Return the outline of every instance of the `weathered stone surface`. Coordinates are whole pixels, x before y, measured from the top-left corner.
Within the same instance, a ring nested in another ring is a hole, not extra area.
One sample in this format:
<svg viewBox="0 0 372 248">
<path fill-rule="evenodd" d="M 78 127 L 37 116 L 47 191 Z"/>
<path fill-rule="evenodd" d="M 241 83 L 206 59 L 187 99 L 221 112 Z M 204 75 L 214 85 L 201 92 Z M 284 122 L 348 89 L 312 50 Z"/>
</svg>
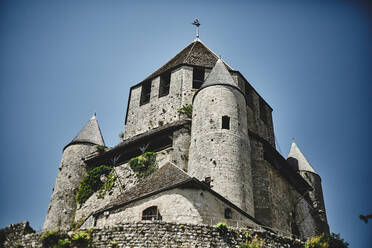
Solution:
<svg viewBox="0 0 372 248">
<path fill-rule="evenodd" d="M 114 227 L 102 229 L 94 228 L 91 235 L 91 244 L 97 248 L 108 248 L 112 242 L 117 242 L 119 247 L 134 248 L 147 247 L 152 248 L 165 247 L 169 248 L 178 247 L 192 248 L 201 247 L 220 248 L 235 247 L 239 244 L 246 242 L 246 234 L 264 240 L 265 247 L 274 248 L 282 247 L 293 248 L 299 248 L 304 246 L 303 241 L 294 239 L 287 237 L 278 235 L 271 231 L 262 229 L 231 229 L 226 232 L 221 232 L 214 227 L 205 225 L 195 225 L 178 223 L 150 222 L 139 222 L 135 223 L 123 223 Z M 40 240 L 41 233 L 25 235 L 23 238 L 12 241 L 15 243 L 20 242 L 24 247 L 35 248 L 42 248 Z"/>
<path fill-rule="evenodd" d="M 86 172 L 86 168 L 82 158 L 96 151 L 96 145 L 90 144 L 72 144 L 65 148 L 53 191 L 50 203 L 44 224 L 44 230 L 50 230 L 60 228 L 65 229 L 69 228 L 74 219 L 76 208 L 75 194 L 80 184 L 80 182 Z"/>
<path fill-rule="evenodd" d="M 252 184 L 250 161 L 250 147 L 248 135 L 246 107 L 243 94 L 233 86 L 215 85 L 201 89 L 194 99 L 192 131 L 192 138 L 190 148 L 189 174 L 203 181 L 209 176 L 212 180 L 211 184 L 214 190 L 241 208 L 249 214 L 254 216 Z M 230 125 L 229 129 L 222 129 L 222 116 L 228 116 Z"/>
<path fill-rule="evenodd" d="M 158 194 L 136 201 L 118 209 L 113 210 L 106 214 L 102 214 L 97 218 L 95 227 L 99 227 L 112 226 L 124 222 L 136 222 L 141 220 L 143 211 L 149 207 L 153 206 L 157 206 L 159 212 L 164 222 L 171 222 L 195 224 L 205 224 L 214 225 L 220 222 L 223 222 L 235 227 L 242 227 L 249 226 L 253 227 L 258 225 L 245 216 L 231 207 L 209 192 L 204 190 L 190 189 L 181 189 L 177 188 L 162 192 Z M 232 211 L 232 215 L 231 219 L 226 219 L 224 215 L 226 207 Z"/>
</svg>

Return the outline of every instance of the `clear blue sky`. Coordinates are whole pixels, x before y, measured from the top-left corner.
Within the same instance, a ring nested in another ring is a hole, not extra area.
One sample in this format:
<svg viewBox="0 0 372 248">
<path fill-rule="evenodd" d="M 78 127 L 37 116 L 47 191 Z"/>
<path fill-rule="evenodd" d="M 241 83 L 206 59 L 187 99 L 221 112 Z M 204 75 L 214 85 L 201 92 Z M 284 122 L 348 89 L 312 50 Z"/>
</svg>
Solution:
<svg viewBox="0 0 372 248">
<path fill-rule="evenodd" d="M 372 223 L 366 224 L 358 219 L 359 214 L 372 214 L 372 166 L 370 161 L 372 78 L 372 66 L 371 6 L 364 2 L 346 1 L 279 1 L 229 1 L 78 1 L 29 1 L 0 1 L 0 158 L 0 227 L 28 219 L 34 228 L 41 229 L 54 184 L 63 147 L 75 136 L 95 111 L 107 145 L 114 146 L 119 142 L 118 133 L 123 130 L 129 87 L 139 82 L 175 55 L 194 39 L 194 28 L 190 23 L 197 17 L 201 23 L 201 39 L 235 69 L 240 71 L 273 108 L 276 136 L 281 153 L 286 156 L 293 137 L 322 178 L 325 201 L 331 231 L 338 233 L 354 247 L 366 248 L 372 246 Z"/>
</svg>

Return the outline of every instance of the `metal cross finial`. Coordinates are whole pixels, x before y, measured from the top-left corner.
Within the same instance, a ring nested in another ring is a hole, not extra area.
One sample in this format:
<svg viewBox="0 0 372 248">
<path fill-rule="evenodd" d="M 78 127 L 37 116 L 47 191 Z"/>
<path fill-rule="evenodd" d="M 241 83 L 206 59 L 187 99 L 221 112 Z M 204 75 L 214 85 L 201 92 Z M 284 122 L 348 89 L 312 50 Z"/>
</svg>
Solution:
<svg viewBox="0 0 372 248">
<path fill-rule="evenodd" d="M 193 23 L 191 24 L 196 26 L 196 38 L 199 38 L 199 26 L 201 25 L 199 21 L 197 20 L 199 19 L 195 19 Z"/>
</svg>

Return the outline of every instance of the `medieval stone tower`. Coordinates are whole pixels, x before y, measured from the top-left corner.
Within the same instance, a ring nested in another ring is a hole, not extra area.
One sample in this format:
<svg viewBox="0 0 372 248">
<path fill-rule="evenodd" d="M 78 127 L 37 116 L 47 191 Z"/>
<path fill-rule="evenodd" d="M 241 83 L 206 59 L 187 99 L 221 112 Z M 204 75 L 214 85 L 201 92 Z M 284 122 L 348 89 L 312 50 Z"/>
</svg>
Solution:
<svg viewBox="0 0 372 248">
<path fill-rule="evenodd" d="M 43 229 L 68 229 L 72 222 L 83 223 L 83 228 L 111 226 L 126 222 L 153 221 L 214 225 L 221 221 L 237 227 L 258 227 L 300 237 L 310 237 L 318 230 L 329 233 L 320 178 L 294 142 L 287 160 L 276 150 L 272 116 L 272 109 L 240 72 L 233 69 L 197 38 L 165 64 L 142 81 L 134 85 L 130 89 L 122 141 L 114 147 L 97 149 L 97 145 L 105 146 L 95 115 L 74 139 L 65 147 Z M 76 204 L 75 196 L 84 175 L 89 174 L 89 170 L 106 164 L 110 169 L 110 186 L 106 185 L 108 175 L 103 175 L 97 183 L 107 186 L 95 192 Z M 181 110 L 192 106 L 192 115 L 185 115 Z M 142 173 L 147 167 L 151 161 L 151 173 Z"/>
<path fill-rule="evenodd" d="M 237 86 L 221 59 L 219 59 L 206 80 L 194 96 L 193 103 L 192 130 L 191 134 L 190 157 L 188 171 L 190 175 L 194 176 L 200 180 L 213 180 L 211 184 L 215 190 L 254 217 L 253 194 L 250 161 L 250 146 L 248 134 L 246 104 L 244 94 Z"/>
<path fill-rule="evenodd" d="M 64 147 L 56 181 L 53 191 L 43 229 L 48 230 L 65 229 L 69 228 L 74 219 L 76 208 L 75 194 L 86 171 L 86 167 L 84 163 L 83 158 L 95 151 L 97 145 L 105 146 L 95 114 L 78 134 L 69 144 Z"/>
</svg>

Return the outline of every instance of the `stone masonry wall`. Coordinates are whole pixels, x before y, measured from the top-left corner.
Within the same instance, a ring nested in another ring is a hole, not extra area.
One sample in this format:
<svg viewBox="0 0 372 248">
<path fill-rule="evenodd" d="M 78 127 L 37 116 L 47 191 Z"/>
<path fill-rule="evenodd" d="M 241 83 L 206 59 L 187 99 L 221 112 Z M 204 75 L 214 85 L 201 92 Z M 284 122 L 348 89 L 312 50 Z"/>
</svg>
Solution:
<svg viewBox="0 0 372 248">
<path fill-rule="evenodd" d="M 192 225 L 176 223 L 154 222 L 140 222 L 136 223 L 124 223 L 117 226 L 105 229 L 93 229 L 91 235 L 91 244 L 97 248 L 106 248 L 111 246 L 111 244 L 116 243 L 117 247 L 134 248 L 146 247 L 151 248 L 165 247 L 180 248 L 221 248 L 234 247 L 252 238 L 246 238 L 247 234 L 252 237 L 257 236 L 257 238 L 263 239 L 266 247 L 275 248 L 279 247 L 292 248 L 302 248 L 304 244 L 303 241 L 280 236 L 270 231 L 262 230 L 243 229 L 237 230 L 231 229 L 225 232 L 220 231 L 214 227 L 203 225 Z M 13 242 L 20 242 L 24 247 L 33 248 L 43 248 L 40 239 L 41 233 L 25 235 L 23 238 Z"/>
<path fill-rule="evenodd" d="M 113 188 L 102 197 L 100 197 L 98 192 L 95 192 L 86 202 L 82 204 L 78 204 L 74 220 L 77 222 L 88 217 L 92 213 L 104 207 L 110 203 L 117 199 L 120 194 L 134 186 L 140 181 L 130 167 L 128 163 L 124 163 L 115 167 L 115 175 L 117 176 Z M 173 148 L 168 148 L 157 152 L 156 161 L 159 166 L 163 166 L 166 162 L 170 161 Z"/>
<path fill-rule="evenodd" d="M 173 222 L 195 224 L 204 224 L 215 225 L 220 222 L 224 222 L 231 226 L 238 227 L 245 227 L 247 226 L 254 227 L 258 225 L 236 210 L 220 200 L 209 192 L 204 190 L 190 189 L 180 189 L 176 188 L 168 191 L 163 192 L 147 198 L 136 201 L 116 210 L 112 210 L 106 214 L 102 214 L 97 218 L 95 226 L 89 226 L 92 227 L 97 227 L 101 228 L 107 226 L 113 226 L 125 222 L 135 222 L 141 220 L 143 210 L 156 205 L 161 216 L 164 222 Z M 232 211 L 231 219 L 226 219 L 224 214 L 227 207 Z"/>
<path fill-rule="evenodd" d="M 86 167 L 82 159 L 83 157 L 96 151 L 96 145 L 90 144 L 73 144 L 65 148 L 60 165 L 55 185 L 53 191 L 47 214 L 44 225 L 44 230 L 51 230 L 60 227 L 65 228 L 69 228 L 74 219 L 77 203 L 76 205 L 75 194 L 86 171 Z"/>
<path fill-rule="evenodd" d="M 214 85 L 202 89 L 194 99 L 191 141 L 190 150 L 189 170 L 190 175 L 195 177 L 202 181 L 209 176 L 213 182 L 211 184 L 213 189 L 252 216 L 254 216 L 252 185 L 250 161 L 250 148 L 247 125 L 245 100 L 240 91 L 233 87 L 221 85 Z M 222 129 L 222 120 L 223 116 L 228 116 L 229 120 L 229 129 Z"/>
</svg>

